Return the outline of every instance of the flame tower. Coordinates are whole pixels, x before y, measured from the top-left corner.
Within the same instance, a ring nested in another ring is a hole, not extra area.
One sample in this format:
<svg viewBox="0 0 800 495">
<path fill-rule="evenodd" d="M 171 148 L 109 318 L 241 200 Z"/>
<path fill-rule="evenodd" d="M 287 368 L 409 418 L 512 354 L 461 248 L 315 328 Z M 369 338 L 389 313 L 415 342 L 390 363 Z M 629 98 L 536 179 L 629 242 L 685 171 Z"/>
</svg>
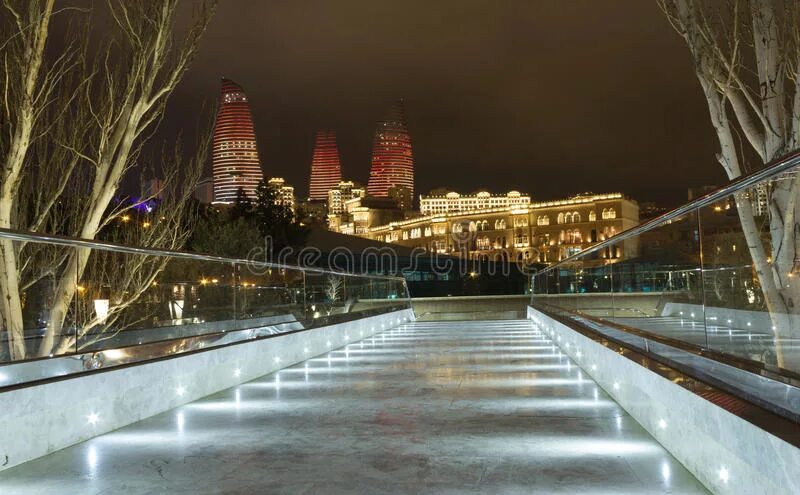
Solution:
<svg viewBox="0 0 800 495">
<path fill-rule="evenodd" d="M 238 190 L 242 189 L 248 198 L 255 198 L 256 187 L 263 177 L 257 146 L 254 125 L 246 94 L 242 88 L 233 81 L 223 78 L 221 85 L 220 101 L 214 129 L 212 151 L 213 177 L 214 203 L 234 203 Z"/>
<path fill-rule="evenodd" d="M 341 167 L 335 131 L 325 130 L 321 130 L 317 132 L 313 154 L 309 187 L 309 200 L 327 200 L 329 191 L 338 187 L 339 182 L 341 182 Z"/>
<path fill-rule="evenodd" d="M 407 188 L 412 198 L 414 190 L 414 169 L 412 144 L 405 117 L 404 103 L 401 98 L 394 104 L 384 120 L 378 122 L 373 143 L 372 160 L 367 192 L 369 196 L 380 197 L 389 196 L 390 188 Z"/>
</svg>

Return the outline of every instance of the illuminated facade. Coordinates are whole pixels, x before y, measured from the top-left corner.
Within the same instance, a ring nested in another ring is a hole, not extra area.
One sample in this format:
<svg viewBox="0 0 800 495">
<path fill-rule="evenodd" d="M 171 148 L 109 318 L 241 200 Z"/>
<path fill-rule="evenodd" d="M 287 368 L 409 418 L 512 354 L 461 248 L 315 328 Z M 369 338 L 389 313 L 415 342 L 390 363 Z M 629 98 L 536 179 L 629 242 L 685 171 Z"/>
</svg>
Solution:
<svg viewBox="0 0 800 495">
<path fill-rule="evenodd" d="M 328 199 L 328 192 L 333 189 L 337 188 L 339 184 L 342 180 L 341 175 L 341 167 L 335 131 L 321 130 L 317 132 L 312 160 L 309 188 L 309 194 L 308 199 L 312 201 L 323 201 Z"/>
<path fill-rule="evenodd" d="M 378 123 L 374 139 L 370 174 L 367 191 L 368 195 L 374 197 L 388 197 L 391 188 L 406 188 L 410 197 L 414 198 L 414 166 L 412 144 L 406 121 L 403 100 L 399 100 L 391 109 L 386 118 Z"/>
<path fill-rule="evenodd" d="M 270 187 L 276 192 L 275 203 L 281 205 L 288 207 L 292 212 L 294 214 L 296 207 L 294 189 L 294 187 L 286 184 L 284 178 L 270 178 L 267 184 Z"/>
<path fill-rule="evenodd" d="M 255 199 L 255 188 L 263 178 L 252 117 L 247 97 L 242 88 L 232 81 L 223 78 L 218 111 L 214 130 L 212 152 L 214 203 L 229 204 L 235 202 L 238 190 L 242 189 L 248 198 Z"/>
<path fill-rule="evenodd" d="M 482 191 L 471 195 L 465 195 L 454 192 L 433 192 L 428 195 L 420 195 L 420 212 L 424 215 L 433 215 L 502 208 L 527 208 L 531 203 L 530 195 L 524 195 L 517 191 L 511 191 L 503 195 L 493 195 L 488 192 Z"/>
<path fill-rule="evenodd" d="M 363 198 L 366 194 L 365 189 L 351 181 L 340 181 L 336 187 L 329 190 L 327 194 L 328 206 L 328 215 L 337 215 L 346 213 L 345 202 L 355 198 Z"/>
<path fill-rule="evenodd" d="M 573 255 L 592 244 L 606 239 L 639 223 L 639 208 L 637 203 L 617 193 L 581 195 L 564 200 L 456 212 L 431 214 L 412 219 L 381 224 L 369 223 L 370 217 L 354 215 L 351 223 L 341 224 L 340 232 L 351 233 L 379 241 L 399 244 L 408 247 L 418 247 L 430 252 L 435 252 L 476 259 L 499 261 L 503 260 L 526 263 L 552 263 Z M 638 239 L 630 239 L 597 255 L 599 265 L 637 256 Z"/>
</svg>

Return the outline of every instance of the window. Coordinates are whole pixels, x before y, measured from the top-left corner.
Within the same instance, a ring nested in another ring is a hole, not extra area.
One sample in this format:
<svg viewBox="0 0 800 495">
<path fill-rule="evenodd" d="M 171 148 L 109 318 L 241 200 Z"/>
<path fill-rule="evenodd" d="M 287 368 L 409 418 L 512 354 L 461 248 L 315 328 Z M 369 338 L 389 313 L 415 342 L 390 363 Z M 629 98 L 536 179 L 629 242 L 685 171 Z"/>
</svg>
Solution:
<svg viewBox="0 0 800 495">
<path fill-rule="evenodd" d="M 565 217 L 563 213 L 559 213 L 557 218 L 557 222 L 558 224 L 562 224 L 565 223 Z"/>
<path fill-rule="evenodd" d="M 601 214 L 603 219 L 615 219 L 617 215 L 616 216 L 616 212 L 613 208 L 609 208 L 607 209 L 603 209 Z"/>
<path fill-rule="evenodd" d="M 495 221 L 495 229 L 498 230 L 505 229 L 506 227 L 506 223 L 504 219 L 499 219 Z"/>
<path fill-rule="evenodd" d="M 574 212 L 572 216 L 572 220 L 574 223 L 578 223 L 581 222 L 581 216 L 579 212 Z"/>
<path fill-rule="evenodd" d="M 549 216 L 545 215 L 541 216 L 539 216 L 537 220 L 537 225 L 543 226 L 545 225 L 549 225 Z"/>
<path fill-rule="evenodd" d="M 596 221 L 596 213 L 593 209 L 589 214 L 589 221 L 592 222 Z"/>
</svg>

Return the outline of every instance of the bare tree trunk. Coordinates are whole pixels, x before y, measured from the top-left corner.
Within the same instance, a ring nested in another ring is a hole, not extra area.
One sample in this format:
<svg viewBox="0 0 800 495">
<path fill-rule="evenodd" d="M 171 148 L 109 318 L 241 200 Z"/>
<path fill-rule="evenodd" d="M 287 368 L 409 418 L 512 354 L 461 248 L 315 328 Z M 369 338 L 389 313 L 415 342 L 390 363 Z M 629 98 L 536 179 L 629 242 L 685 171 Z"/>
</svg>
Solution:
<svg viewBox="0 0 800 495">
<path fill-rule="evenodd" d="M 10 229 L 15 227 L 12 222 L 15 192 L 19 185 L 37 114 L 44 104 L 37 92 L 41 83 L 40 76 L 53 8 L 54 0 L 47 0 L 42 6 L 37 1 L 27 5 L 16 5 L 6 2 L 3 6 L 14 19 L 18 30 L 11 35 L 9 54 L 5 58 L 5 71 L 4 104 L 15 106 L 6 110 L 9 117 L 9 124 L 13 130 L 2 168 L 0 192 L 0 227 Z M 9 339 L 10 355 L 13 360 L 23 359 L 26 355 L 23 323 L 15 245 L 13 241 L 3 239 L 0 243 L 0 297 L 2 297 L 3 323 Z M 8 87 L 19 84 L 18 88 Z"/>
</svg>

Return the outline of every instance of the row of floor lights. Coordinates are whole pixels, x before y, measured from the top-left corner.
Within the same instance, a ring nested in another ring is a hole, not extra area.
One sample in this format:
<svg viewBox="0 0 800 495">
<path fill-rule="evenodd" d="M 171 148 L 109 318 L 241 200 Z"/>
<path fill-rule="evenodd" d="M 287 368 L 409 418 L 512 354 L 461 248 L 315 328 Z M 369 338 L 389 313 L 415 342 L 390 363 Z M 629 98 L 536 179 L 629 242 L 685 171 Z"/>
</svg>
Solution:
<svg viewBox="0 0 800 495">
<path fill-rule="evenodd" d="M 99 423 L 100 419 L 100 415 L 96 412 L 92 411 L 86 416 L 88 424 L 93 426 Z M 177 418 L 179 431 L 183 431 L 185 419 L 182 412 L 178 412 Z M 186 393 L 186 388 L 182 385 L 178 385 L 175 390 L 176 396 L 183 397 Z M 235 390 L 235 401 L 238 408 L 241 402 L 241 394 L 239 389 Z M 241 368 L 234 369 L 234 377 L 241 377 Z M 401 322 L 407 322 L 409 318 L 404 318 L 395 320 L 395 324 L 400 324 Z M 278 374 L 276 374 L 276 387 L 280 387 L 280 379 Z M 274 363 L 280 363 L 282 359 L 278 356 L 274 356 Z M 308 378 L 308 363 L 305 363 L 305 369 L 306 381 Z M 304 354 L 308 354 L 310 351 L 306 346 L 303 350 Z M 326 344 L 329 348 L 333 345 L 329 339 Z M 380 327 L 385 330 L 385 325 L 383 322 Z M 345 334 L 345 340 L 349 340 L 349 335 Z M 328 356 L 328 363 L 330 367 L 330 353 Z M 375 327 L 371 327 L 371 331 L 375 333 Z M 358 333 L 363 337 L 363 330 Z M 374 335 L 371 343 L 374 343 Z"/>
<path fill-rule="evenodd" d="M 718 473 L 719 477 L 722 482 L 727 484 L 730 478 L 730 474 L 728 470 L 725 466 L 721 466 Z M 659 418 L 657 425 L 660 430 L 667 430 L 668 424 L 664 418 Z M 535 320 L 540 329 L 552 337 L 554 332 L 554 331 L 541 325 L 537 320 Z M 669 466 L 665 465 L 662 469 L 662 473 L 665 477 L 669 477 Z M 618 381 L 614 381 L 612 386 L 615 391 L 619 391 L 621 387 L 620 383 Z M 582 356 L 580 349 L 577 349 L 575 354 L 578 359 Z M 592 371 L 597 371 L 597 365 L 592 363 L 591 367 Z M 621 418 L 617 416 L 618 427 L 621 427 Z M 571 346 L 568 342 L 565 344 L 567 349 Z M 560 335 L 555 336 L 560 343 Z M 575 345 L 576 349 L 579 346 Z"/>
</svg>

